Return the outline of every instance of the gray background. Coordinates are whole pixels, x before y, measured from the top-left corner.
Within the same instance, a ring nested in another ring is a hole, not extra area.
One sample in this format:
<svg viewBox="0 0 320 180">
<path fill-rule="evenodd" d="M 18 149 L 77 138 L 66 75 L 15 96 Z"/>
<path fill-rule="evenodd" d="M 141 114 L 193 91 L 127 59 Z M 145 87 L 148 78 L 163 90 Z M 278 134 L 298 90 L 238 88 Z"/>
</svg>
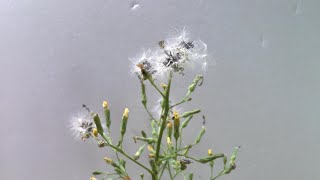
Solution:
<svg viewBox="0 0 320 180">
<path fill-rule="evenodd" d="M 200 147 L 191 152 L 196 156 L 205 155 L 208 147 L 213 148 L 217 152 L 225 152 L 229 155 L 235 145 L 242 145 L 236 171 L 220 179 L 257 180 L 284 179 L 297 180 L 304 179 L 313 180 L 320 179 L 319 171 L 320 133 L 319 121 L 320 79 L 319 69 L 320 31 L 320 0 L 235 0 L 211 1 L 199 0 L 189 1 L 183 0 L 139 1 L 141 7 L 135 11 L 130 10 L 130 1 L 89 0 L 0 0 L 0 122 L 0 179 L 18 180 L 23 179 L 37 180 L 44 179 L 89 179 L 91 170 L 112 170 L 106 166 L 101 158 L 107 155 L 112 157 L 110 151 L 98 149 L 93 142 L 84 143 L 73 139 L 68 128 L 70 118 L 80 110 L 82 102 L 101 113 L 101 100 L 108 100 L 112 109 L 114 135 L 116 139 L 120 116 L 126 106 L 130 108 L 129 130 L 125 147 L 131 154 L 136 151 L 137 146 L 132 143 L 131 135 L 139 133 L 140 128 L 146 129 L 148 121 L 140 103 L 139 84 L 136 77 L 130 75 L 128 58 L 136 55 L 142 47 L 155 47 L 157 41 L 184 27 L 190 31 L 192 37 L 196 39 L 200 38 L 207 43 L 209 55 L 209 69 L 205 75 L 205 84 L 193 95 L 194 101 L 183 108 L 187 110 L 196 107 L 201 107 L 207 118 L 207 133 Z M 190 74 L 174 84 L 177 99 L 183 95 L 192 75 Z M 209 167 L 192 164 L 189 169 L 197 173 L 196 179 L 208 179 Z M 200 117 L 193 123 L 186 136 L 192 139 L 201 127 Z M 134 166 L 128 170 L 136 180 L 140 169 Z"/>
</svg>

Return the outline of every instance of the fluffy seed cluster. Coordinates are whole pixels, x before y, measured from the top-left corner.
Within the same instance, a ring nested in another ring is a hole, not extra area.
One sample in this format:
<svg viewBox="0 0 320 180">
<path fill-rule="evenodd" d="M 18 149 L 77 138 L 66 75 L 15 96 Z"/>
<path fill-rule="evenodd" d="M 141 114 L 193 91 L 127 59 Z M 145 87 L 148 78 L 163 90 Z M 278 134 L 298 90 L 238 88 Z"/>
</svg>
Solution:
<svg viewBox="0 0 320 180">
<path fill-rule="evenodd" d="M 89 113 L 84 112 L 80 112 L 77 116 L 72 117 L 70 125 L 70 128 L 72 132 L 76 139 L 80 139 L 85 140 L 89 138 L 93 132 L 95 125 L 93 122 L 93 120 Z"/>
<path fill-rule="evenodd" d="M 189 40 L 188 34 L 184 29 L 178 36 L 161 41 L 158 42 L 159 47 L 157 48 L 144 50 L 141 55 L 135 58 L 129 59 L 133 62 L 132 73 L 141 73 L 141 68 L 142 68 L 154 77 L 157 78 L 161 78 L 166 77 L 169 71 L 173 71 L 180 74 L 184 75 L 185 69 L 189 67 L 193 67 L 194 65 L 199 64 L 202 66 L 202 69 L 206 69 L 207 63 L 206 59 L 207 53 L 207 46 L 202 40 L 194 41 Z"/>
</svg>

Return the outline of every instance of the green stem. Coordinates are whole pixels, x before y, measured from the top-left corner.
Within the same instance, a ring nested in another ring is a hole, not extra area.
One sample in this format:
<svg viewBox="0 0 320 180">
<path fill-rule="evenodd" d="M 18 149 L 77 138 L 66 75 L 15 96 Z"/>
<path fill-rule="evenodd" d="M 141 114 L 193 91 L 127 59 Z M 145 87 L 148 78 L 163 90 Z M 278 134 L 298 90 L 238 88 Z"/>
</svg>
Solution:
<svg viewBox="0 0 320 180">
<path fill-rule="evenodd" d="M 167 165 L 168 161 L 166 161 L 162 168 L 161 172 L 159 176 L 159 178 L 160 180 L 162 176 Z"/>
<path fill-rule="evenodd" d="M 179 105 L 189 101 L 187 98 L 184 98 L 184 99 L 177 103 L 171 106 L 170 108 L 172 108 Z"/>
<path fill-rule="evenodd" d="M 222 170 L 218 175 L 211 179 L 211 180 L 215 180 L 221 176 L 224 175 L 224 170 Z"/>
<path fill-rule="evenodd" d="M 148 79 L 152 85 L 153 86 L 154 86 L 157 91 L 163 96 L 161 97 L 165 97 L 165 95 L 156 85 L 153 80 L 153 79 L 148 78 Z"/>
<path fill-rule="evenodd" d="M 168 170 L 170 177 L 171 180 L 173 180 L 172 174 L 171 171 L 170 164 L 168 162 L 167 166 L 168 164 Z"/>
<path fill-rule="evenodd" d="M 180 130 L 180 134 L 179 145 L 179 150 L 181 148 L 182 142 L 182 127 Z M 178 149 L 175 150 L 178 152 Z"/>
<path fill-rule="evenodd" d="M 149 110 L 148 110 L 147 106 L 144 105 L 144 107 L 147 112 L 151 118 L 151 120 L 156 120 L 157 121 L 153 116 Z"/>
<path fill-rule="evenodd" d="M 164 114 L 162 118 L 162 124 L 160 128 L 159 134 L 157 142 L 155 158 L 155 162 L 158 163 L 159 158 L 159 154 L 161 145 L 161 142 L 164 130 L 166 126 L 166 122 L 169 111 L 169 99 L 170 91 L 172 76 L 172 71 L 170 71 L 169 80 L 166 90 L 165 96 L 164 97 L 165 107 Z"/>
<path fill-rule="evenodd" d="M 183 172 L 181 170 L 177 172 L 173 177 L 173 179 L 181 172 Z"/>
<path fill-rule="evenodd" d="M 109 143 L 108 143 L 108 147 L 109 146 L 126 157 L 132 161 L 146 170 L 153 176 L 154 174 L 151 170 L 137 161 L 135 160 L 124 152 L 123 150 Z M 107 140 L 108 138 L 104 135 L 102 136 L 105 141 L 108 142 L 108 141 Z"/>
</svg>

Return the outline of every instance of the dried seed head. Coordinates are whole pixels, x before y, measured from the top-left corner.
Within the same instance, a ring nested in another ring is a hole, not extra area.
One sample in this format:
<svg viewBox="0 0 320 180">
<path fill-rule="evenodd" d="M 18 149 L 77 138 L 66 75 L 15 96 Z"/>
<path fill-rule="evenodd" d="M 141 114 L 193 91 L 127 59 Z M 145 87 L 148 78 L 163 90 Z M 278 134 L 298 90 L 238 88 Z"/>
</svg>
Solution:
<svg viewBox="0 0 320 180">
<path fill-rule="evenodd" d="M 106 143 L 102 141 L 98 141 L 98 147 L 105 147 L 106 145 Z"/>
</svg>

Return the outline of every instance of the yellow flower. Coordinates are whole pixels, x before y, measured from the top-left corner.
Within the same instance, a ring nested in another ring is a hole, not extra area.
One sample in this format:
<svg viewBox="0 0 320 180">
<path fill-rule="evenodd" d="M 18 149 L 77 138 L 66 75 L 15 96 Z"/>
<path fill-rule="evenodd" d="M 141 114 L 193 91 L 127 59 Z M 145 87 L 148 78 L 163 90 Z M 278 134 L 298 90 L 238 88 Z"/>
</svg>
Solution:
<svg viewBox="0 0 320 180">
<path fill-rule="evenodd" d="M 167 85 L 163 83 L 161 83 L 160 86 L 165 90 L 167 87 Z"/>
<path fill-rule="evenodd" d="M 167 137 L 167 143 L 168 145 L 172 145 L 172 141 L 171 141 L 170 137 Z"/>
<path fill-rule="evenodd" d="M 149 147 L 147 147 L 150 152 L 154 152 L 154 148 L 150 145 L 147 146 Z"/>
<path fill-rule="evenodd" d="M 125 108 L 125 110 L 123 114 L 123 117 L 128 118 L 129 110 L 128 108 Z"/>
<path fill-rule="evenodd" d="M 213 153 L 212 149 L 208 149 L 208 155 L 211 156 L 213 155 Z"/>
<path fill-rule="evenodd" d="M 93 136 L 96 137 L 98 136 L 98 132 L 96 128 L 94 128 L 93 131 Z"/>
<path fill-rule="evenodd" d="M 107 101 L 103 101 L 103 105 L 102 103 L 103 108 L 108 108 L 108 102 Z"/>
<path fill-rule="evenodd" d="M 90 180 L 98 180 L 94 177 L 91 177 Z"/>
</svg>

